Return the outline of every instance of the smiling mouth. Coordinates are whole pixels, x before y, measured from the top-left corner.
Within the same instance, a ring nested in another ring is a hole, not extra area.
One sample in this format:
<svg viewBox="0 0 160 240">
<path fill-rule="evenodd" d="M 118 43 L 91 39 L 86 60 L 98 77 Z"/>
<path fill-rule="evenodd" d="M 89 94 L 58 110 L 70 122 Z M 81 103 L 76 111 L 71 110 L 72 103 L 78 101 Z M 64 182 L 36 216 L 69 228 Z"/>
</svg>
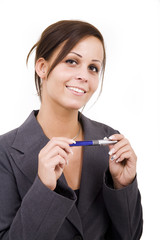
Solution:
<svg viewBox="0 0 160 240">
<path fill-rule="evenodd" d="M 79 93 L 86 93 L 86 91 L 82 89 L 77 87 L 67 86 L 65 87 L 72 91 Z"/>
</svg>

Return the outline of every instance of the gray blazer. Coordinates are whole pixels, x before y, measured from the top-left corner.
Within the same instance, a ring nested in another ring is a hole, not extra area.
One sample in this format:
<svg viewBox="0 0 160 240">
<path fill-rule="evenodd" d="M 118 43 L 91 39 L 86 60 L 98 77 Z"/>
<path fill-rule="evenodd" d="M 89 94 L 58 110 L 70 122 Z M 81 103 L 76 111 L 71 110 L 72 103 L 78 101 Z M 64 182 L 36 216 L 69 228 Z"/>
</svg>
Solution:
<svg viewBox="0 0 160 240">
<path fill-rule="evenodd" d="M 120 190 L 113 190 L 112 181 L 108 168 L 108 147 L 84 147 L 82 172 L 78 202 L 76 207 L 77 196 L 75 192 L 68 186 L 63 173 L 59 179 L 56 188 L 53 192 L 42 183 L 37 175 L 38 159 L 38 152 L 47 144 L 48 139 L 43 132 L 35 117 L 38 112 L 34 110 L 25 122 L 18 128 L 10 132 L 0 136 L 0 240 L 69 240 L 73 239 L 98 240 L 110 239 L 117 240 L 139 240 L 142 232 L 142 211 L 140 195 L 137 185 L 137 180 L 135 179 L 132 184 Z M 94 139 L 101 139 L 106 136 L 108 137 L 117 131 L 103 124 L 91 120 L 82 115 L 80 119 L 84 130 L 85 140 Z"/>
</svg>

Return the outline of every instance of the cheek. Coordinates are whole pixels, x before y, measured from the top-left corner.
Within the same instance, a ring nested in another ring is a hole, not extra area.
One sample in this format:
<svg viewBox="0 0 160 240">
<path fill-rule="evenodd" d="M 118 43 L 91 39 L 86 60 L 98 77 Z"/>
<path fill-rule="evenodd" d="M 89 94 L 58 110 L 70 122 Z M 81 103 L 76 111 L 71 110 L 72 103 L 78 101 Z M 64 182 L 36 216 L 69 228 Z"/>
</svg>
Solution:
<svg viewBox="0 0 160 240">
<path fill-rule="evenodd" d="M 47 83 L 48 87 L 52 87 L 53 91 L 55 88 L 55 86 L 58 90 L 62 85 L 63 81 L 63 77 L 64 78 L 62 73 L 61 71 L 57 71 L 57 69 L 56 69 L 52 72 L 51 72 L 47 80 Z"/>
<path fill-rule="evenodd" d="M 95 79 L 93 79 L 91 88 L 92 88 L 93 93 L 96 91 L 99 85 L 99 78 Z"/>
<path fill-rule="evenodd" d="M 72 75 L 71 72 L 72 71 L 69 71 L 65 70 L 63 66 L 59 65 L 51 72 L 51 73 L 48 79 L 48 80 L 52 82 L 52 84 L 55 84 L 55 86 L 59 87 L 61 86 L 62 88 L 65 84 L 66 80 L 70 79 Z"/>
</svg>

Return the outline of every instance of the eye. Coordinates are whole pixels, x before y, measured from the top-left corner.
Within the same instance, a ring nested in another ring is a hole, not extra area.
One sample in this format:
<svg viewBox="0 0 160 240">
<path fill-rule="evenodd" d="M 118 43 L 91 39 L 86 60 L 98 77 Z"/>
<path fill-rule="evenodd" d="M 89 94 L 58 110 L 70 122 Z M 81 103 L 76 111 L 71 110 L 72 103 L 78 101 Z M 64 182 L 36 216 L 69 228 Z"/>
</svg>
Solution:
<svg viewBox="0 0 160 240">
<path fill-rule="evenodd" d="M 89 68 L 91 71 L 96 72 L 98 73 L 99 71 L 99 69 L 95 66 L 94 65 L 90 65 Z"/>
<path fill-rule="evenodd" d="M 69 65 L 74 65 L 78 63 L 74 60 L 72 59 L 67 59 L 66 62 L 67 63 L 71 64 Z"/>
</svg>

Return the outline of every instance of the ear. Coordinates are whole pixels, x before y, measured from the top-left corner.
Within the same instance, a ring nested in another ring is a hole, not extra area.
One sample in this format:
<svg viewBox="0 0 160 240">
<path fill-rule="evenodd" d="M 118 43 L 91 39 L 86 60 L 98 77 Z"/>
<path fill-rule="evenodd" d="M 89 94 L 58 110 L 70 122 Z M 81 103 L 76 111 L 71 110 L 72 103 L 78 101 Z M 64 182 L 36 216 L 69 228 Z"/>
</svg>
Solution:
<svg viewBox="0 0 160 240">
<path fill-rule="evenodd" d="M 40 78 L 44 80 L 47 79 L 48 66 L 47 61 L 43 58 L 39 58 L 36 62 L 35 66 L 35 70 L 37 74 Z"/>
</svg>

